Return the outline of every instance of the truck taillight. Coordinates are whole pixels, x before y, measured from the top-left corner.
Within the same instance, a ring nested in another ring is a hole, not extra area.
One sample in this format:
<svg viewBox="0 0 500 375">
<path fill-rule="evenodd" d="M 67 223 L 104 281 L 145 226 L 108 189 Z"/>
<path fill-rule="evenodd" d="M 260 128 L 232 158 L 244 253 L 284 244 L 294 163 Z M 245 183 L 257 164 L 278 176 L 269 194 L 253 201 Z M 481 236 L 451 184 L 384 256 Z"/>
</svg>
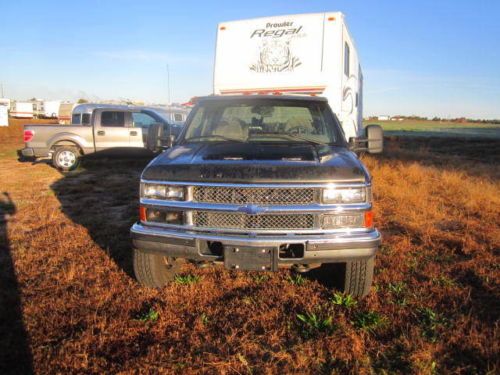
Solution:
<svg viewBox="0 0 500 375">
<path fill-rule="evenodd" d="M 35 134 L 36 133 L 32 130 L 24 130 L 24 142 L 30 142 L 33 138 Z"/>
</svg>

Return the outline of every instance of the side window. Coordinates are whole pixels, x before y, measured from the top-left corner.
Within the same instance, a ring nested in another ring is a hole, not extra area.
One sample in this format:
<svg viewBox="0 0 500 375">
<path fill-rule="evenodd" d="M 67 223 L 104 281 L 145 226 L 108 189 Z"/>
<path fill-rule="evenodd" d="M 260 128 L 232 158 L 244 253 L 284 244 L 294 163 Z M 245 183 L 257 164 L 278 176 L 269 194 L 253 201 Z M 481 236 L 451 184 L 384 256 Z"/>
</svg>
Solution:
<svg viewBox="0 0 500 375">
<path fill-rule="evenodd" d="M 182 114 L 178 113 L 175 113 L 174 116 L 174 121 L 178 122 L 182 122 L 183 121 L 183 117 Z"/>
<path fill-rule="evenodd" d="M 89 113 L 86 113 L 82 114 L 82 124 L 85 125 L 90 125 L 90 117 L 91 117 Z"/>
<path fill-rule="evenodd" d="M 81 116 L 81 114 L 74 114 L 72 115 L 72 119 L 71 123 L 77 125 L 78 125 L 82 122 L 80 122 Z"/>
<path fill-rule="evenodd" d="M 101 113 L 101 126 L 116 127 L 124 127 L 125 125 L 125 113 L 123 112 L 111 111 L 106 111 Z"/>
<path fill-rule="evenodd" d="M 136 127 L 147 128 L 153 124 L 158 123 L 158 121 L 156 120 L 151 116 L 145 113 L 135 112 L 137 113 L 132 113 L 133 122 L 133 126 Z"/>
<path fill-rule="evenodd" d="M 350 49 L 348 44 L 346 41 L 345 45 L 344 58 L 344 74 L 347 76 L 351 75 L 350 74 Z"/>
</svg>

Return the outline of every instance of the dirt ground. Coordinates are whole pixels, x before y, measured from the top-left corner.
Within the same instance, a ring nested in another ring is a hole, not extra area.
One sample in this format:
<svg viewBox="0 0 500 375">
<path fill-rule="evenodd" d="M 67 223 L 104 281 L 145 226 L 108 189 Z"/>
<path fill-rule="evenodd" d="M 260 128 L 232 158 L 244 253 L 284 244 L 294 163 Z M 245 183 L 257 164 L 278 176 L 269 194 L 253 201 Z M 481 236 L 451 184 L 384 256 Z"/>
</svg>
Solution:
<svg viewBox="0 0 500 375">
<path fill-rule="evenodd" d="M 20 146 L 21 130 L 17 124 L 0 130 L 0 374 L 9 373 L 218 373 L 258 374 L 263 373 L 423 373 L 494 374 L 500 371 L 499 341 L 500 140 L 387 139 L 384 156 L 367 156 L 363 158 L 373 177 L 376 226 L 383 232 L 383 245 L 378 254 L 372 294 L 360 301 L 340 294 L 312 278 L 283 271 L 276 273 L 239 273 L 218 268 L 204 269 L 186 268 L 184 275 L 162 290 L 149 290 L 138 285 L 132 275 L 129 227 L 137 218 L 139 175 L 148 160 L 99 159 L 85 160 L 80 170 L 63 175 L 45 163 L 18 163 L 14 150 Z"/>
</svg>

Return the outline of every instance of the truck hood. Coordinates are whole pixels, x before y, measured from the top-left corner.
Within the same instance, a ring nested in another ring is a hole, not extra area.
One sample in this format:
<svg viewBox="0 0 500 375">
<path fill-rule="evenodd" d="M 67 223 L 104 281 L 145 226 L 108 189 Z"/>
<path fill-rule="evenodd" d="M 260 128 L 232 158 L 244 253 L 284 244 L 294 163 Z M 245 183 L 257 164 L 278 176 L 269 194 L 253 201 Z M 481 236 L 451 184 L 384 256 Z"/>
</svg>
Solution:
<svg viewBox="0 0 500 375">
<path fill-rule="evenodd" d="M 194 143 L 176 146 L 166 151 L 153 160 L 143 172 L 142 178 L 147 180 L 201 182 L 248 183 L 351 182 L 362 182 L 370 180 L 369 174 L 354 153 L 343 147 L 319 145 L 280 143 L 235 143 L 221 142 L 219 143 Z"/>
</svg>

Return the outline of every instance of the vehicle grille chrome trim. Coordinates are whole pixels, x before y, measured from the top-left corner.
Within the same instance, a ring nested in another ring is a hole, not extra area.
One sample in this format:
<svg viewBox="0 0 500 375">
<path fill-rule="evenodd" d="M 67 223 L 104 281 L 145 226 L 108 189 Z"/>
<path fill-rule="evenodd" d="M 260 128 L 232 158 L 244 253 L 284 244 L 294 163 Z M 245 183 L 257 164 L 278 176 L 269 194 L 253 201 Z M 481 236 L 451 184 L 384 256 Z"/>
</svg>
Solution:
<svg viewBox="0 0 500 375">
<path fill-rule="evenodd" d="M 198 228 L 242 229 L 255 230 L 271 230 L 276 229 L 285 230 L 315 229 L 315 215 L 309 214 L 271 214 L 251 215 L 239 213 L 216 212 L 204 211 L 193 211 L 193 225 Z"/>
<path fill-rule="evenodd" d="M 240 205 L 250 204 L 273 205 L 299 205 L 319 203 L 320 195 L 320 190 L 317 188 L 310 188 L 306 187 L 298 188 L 291 188 L 284 186 L 279 188 L 259 187 L 225 187 L 219 186 L 215 187 L 207 186 L 193 186 L 193 201 L 207 203 L 237 204 Z"/>
</svg>

